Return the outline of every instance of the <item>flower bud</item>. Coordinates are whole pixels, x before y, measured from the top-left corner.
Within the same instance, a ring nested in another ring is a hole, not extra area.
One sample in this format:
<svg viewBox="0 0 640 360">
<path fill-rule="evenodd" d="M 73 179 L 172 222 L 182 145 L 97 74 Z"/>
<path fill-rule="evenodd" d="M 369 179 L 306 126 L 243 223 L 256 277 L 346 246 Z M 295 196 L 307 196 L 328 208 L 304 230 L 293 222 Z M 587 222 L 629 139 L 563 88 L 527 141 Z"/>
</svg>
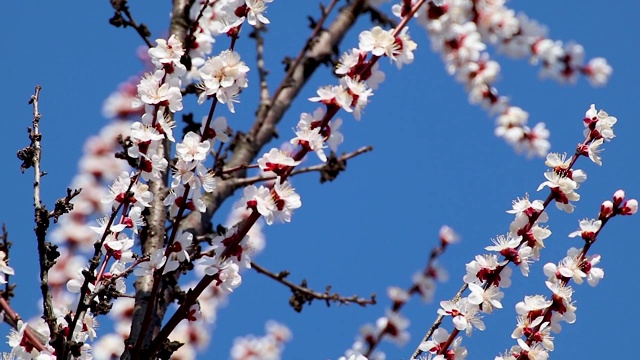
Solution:
<svg viewBox="0 0 640 360">
<path fill-rule="evenodd" d="M 625 203 L 621 209 L 621 214 L 624 215 L 632 215 L 636 213 L 638 208 L 638 201 L 635 199 L 631 199 Z"/>
<path fill-rule="evenodd" d="M 613 213 L 613 209 L 614 205 L 613 204 L 610 200 L 606 200 L 601 204 L 601 208 L 600 213 L 598 217 L 599 219 L 603 219 L 608 217 Z"/>
<path fill-rule="evenodd" d="M 625 192 L 623 190 L 619 190 L 615 192 L 613 196 L 614 204 L 615 207 L 619 207 L 622 203 L 624 200 L 625 196 Z"/>
</svg>

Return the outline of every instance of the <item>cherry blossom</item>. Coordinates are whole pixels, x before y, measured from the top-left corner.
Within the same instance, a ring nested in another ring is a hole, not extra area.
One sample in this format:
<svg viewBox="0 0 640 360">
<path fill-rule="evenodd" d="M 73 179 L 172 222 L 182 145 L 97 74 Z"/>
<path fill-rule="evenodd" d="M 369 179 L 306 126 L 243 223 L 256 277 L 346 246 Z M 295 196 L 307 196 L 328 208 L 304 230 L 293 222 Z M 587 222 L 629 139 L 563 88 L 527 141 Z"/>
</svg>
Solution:
<svg viewBox="0 0 640 360">
<path fill-rule="evenodd" d="M 602 220 L 589 219 L 585 219 L 580 221 L 579 226 L 580 224 L 580 230 L 575 231 L 569 234 L 569 237 L 574 238 L 572 237 L 580 236 L 586 241 L 592 242 L 595 241 L 595 236 L 599 231 L 602 224 Z"/>
<path fill-rule="evenodd" d="M 466 297 L 455 302 L 449 301 L 443 301 L 439 303 L 441 307 L 438 311 L 438 314 L 452 317 L 453 324 L 457 330 L 465 330 L 467 335 L 470 336 L 474 327 L 481 331 L 485 329 L 485 325 L 482 321 L 478 311 L 478 307 L 470 302 Z"/>
<path fill-rule="evenodd" d="M 180 41 L 177 38 L 175 34 L 172 34 L 168 40 L 160 39 L 156 39 L 156 47 L 149 48 L 148 53 L 153 64 L 164 69 L 169 74 L 174 73 L 178 76 L 183 76 L 186 72 L 186 67 L 179 61 L 185 52 Z"/>
<path fill-rule="evenodd" d="M 190 132 L 185 135 L 182 142 L 176 145 L 176 152 L 180 159 L 187 163 L 194 161 L 201 161 L 205 159 L 210 149 L 210 143 L 209 140 L 201 141 L 199 135 L 193 132 Z"/>
</svg>

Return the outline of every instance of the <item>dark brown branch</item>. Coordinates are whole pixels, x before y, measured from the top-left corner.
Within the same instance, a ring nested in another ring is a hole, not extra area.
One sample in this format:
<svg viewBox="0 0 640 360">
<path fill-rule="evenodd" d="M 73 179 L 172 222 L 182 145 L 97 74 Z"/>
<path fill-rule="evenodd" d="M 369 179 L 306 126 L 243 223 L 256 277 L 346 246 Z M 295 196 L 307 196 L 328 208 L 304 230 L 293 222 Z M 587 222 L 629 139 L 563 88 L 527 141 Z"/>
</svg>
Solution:
<svg viewBox="0 0 640 360">
<path fill-rule="evenodd" d="M 163 292 L 164 301 L 160 301 L 157 305 L 150 299 L 155 299 L 155 294 L 152 294 L 153 287 L 153 275 L 138 277 L 134 283 L 136 299 L 130 336 L 126 343 L 132 346 L 126 348 L 120 359 L 134 359 L 133 347 L 138 341 L 145 317 L 149 307 L 156 308 L 153 317 L 151 330 L 147 332 L 140 343 L 141 348 L 148 346 L 154 335 L 159 331 L 161 322 L 168 305 L 173 301 L 173 295 L 170 288 Z M 165 182 L 153 181 L 149 183 L 150 189 L 154 195 L 154 202 L 149 213 L 145 218 L 148 226 L 145 232 L 142 242 L 142 254 L 149 254 L 156 250 L 164 247 L 166 234 L 165 230 L 166 212 L 162 201 L 167 193 L 166 184 L 168 173 L 164 173 Z M 173 0 L 173 5 L 169 29 L 171 35 L 175 35 L 184 45 L 189 40 L 188 33 L 190 26 L 189 12 L 193 3 L 188 0 Z M 159 155 L 170 161 L 170 145 L 166 140 L 159 150 Z"/>
<path fill-rule="evenodd" d="M 110 0 L 111 4 L 115 11 L 114 15 L 109 21 L 110 24 L 116 27 L 122 27 L 126 28 L 128 26 L 134 28 L 148 47 L 153 47 L 153 45 L 148 38 L 152 35 L 151 34 L 147 26 L 143 23 L 137 24 L 130 12 L 126 0 Z"/>
<path fill-rule="evenodd" d="M 357 304 L 361 306 L 372 305 L 376 305 L 376 295 L 372 294 L 370 299 L 361 298 L 356 295 L 348 297 L 341 296 L 339 293 L 330 293 L 331 287 L 328 285 L 324 293 L 317 292 L 307 287 L 306 279 L 298 285 L 286 279 L 290 273 L 287 271 L 282 271 L 276 274 L 251 261 L 251 268 L 257 272 L 265 275 L 279 283 L 289 287 L 293 294 L 289 301 L 290 305 L 298 312 L 302 311 L 304 304 L 311 304 L 313 300 L 324 300 L 329 307 L 332 302 L 342 304 Z"/>
<path fill-rule="evenodd" d="M 33 114 L 32 127 L 28 129 L 30 142 L 28 154 L 32 155 L 30 159 L 23 159 L 23 169 L 25 162 L 30 165 L 25 167 L 33 166 L 34 172 L 33 193 L 34 219 L 36 225 L 34 229 L 36 235 L 40 270 L 39 272 L 41 289 L 44 312 L 43 317 L 49 328 L 52 338 L 55 337 L 56 323 L 56 318 L 53 311 L 52 297 L 49 290 L 48 279 L 48 271 L 53 265 L 59 253 L 57 252 L 56 247 L 46 241 L 46 234 L 50 224 L 50 218 L 53 217 L 42 203 L 41 198 L 41 177 L 46 174 L 41 170 L 41 156 L 42 152 L 41 145 L 42 135 L 40 131 L 40 122 L 42 115 L 39 108 L 41 85 L 36 85 L 34 94 L 30 98 L 29 102 L 33 107 Z"/>
</svg>

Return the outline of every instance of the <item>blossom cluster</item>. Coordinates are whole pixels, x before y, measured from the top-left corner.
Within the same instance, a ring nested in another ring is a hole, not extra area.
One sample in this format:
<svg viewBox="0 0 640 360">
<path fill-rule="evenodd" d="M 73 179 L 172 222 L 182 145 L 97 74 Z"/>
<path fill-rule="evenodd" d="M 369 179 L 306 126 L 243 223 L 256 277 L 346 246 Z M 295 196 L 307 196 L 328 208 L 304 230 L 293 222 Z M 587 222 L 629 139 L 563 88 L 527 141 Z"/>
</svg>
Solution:
<svg viewBox="0 0 640 360">
<path fill-rule="evenodd" d="M 471 104 L 480 104 L 489 109 L 490 114 L 498 114 L 495 133 L 520 152 L 525 152 L 530 156 L 545 156 L 550 147 L 548 139 L 549 133 L 543 122 L 531 127 L 527 126 L 529 114 L 521 108 L 511 105 L 507 97 L 499 94 L 494 85 L 500 74 L 500 64 L 491 58 L 487 50 L 488 44 L 496 46 L 498 51 L 509 57 L 516 58 L 529 58 L 531 64 L 541 64 L 540 76 L 563 82 L 575 82 L 579 74 L 585 75 L 593 86 L 600 86 L 606 83 L 613 71 L 604 58 L 595 58 L 584 64 L 584 48 L 576 43 L 564 43 L 547 38 L 547 28 L 505 6 L 506 1 L 448 0 L 450 1 L 431 1 L 416 12 L 415 16 L 419 23 L 426 29 L 434 51 L 441 53 L 447 71 L 466 87 Z M 393 13 L 400 18 L 410 9 L 406 3 L 415 4 L 418 0 L 411 0 L 392 6 Z"/>
<path fill-rule="evenodd" d="M 548 228 L 540 225 L 548 221 L 548 216 L 545 211 L 548 204 L 553 200 L 557 208 L 571 214 L 574 209 L 573 203 L 581 198 L 576 191 L 587 177 L 583 170 L 571 169 L 579 156 L 589 157 L 594 163 L 601 164 L 601 159 L 589 155 L 589 147 L 614 137 L 612 125 L 618 120 L 603 111 L 596 111 L 592 104 L 585 114 L 585 140 L 578 148 L 575 155 L 568 160 L 564 154 L 548 153 L 545 164 L 551 169 L 545 173 L 546 181 L 540 184 L 538 192 L 548 186 L 550 193 L 546 200 L 529 200 L 528 196 L 514 201 L 511 209 L 506 212 L 515 215 L 507 234 L 499 236 L 493 240 L 494 245 L 484 248 L 492 253 L 475 256 L 474 260 L 466 264 L 466 274 L 463 279 L 470 291 L 468 296 L 440 303 L 439 315 L 451 317 L 455 331 L 450 334 L 442 329 L 433 333 L 431 338 L 420 345 L 420 350 L 433 354 L 442 354 L 449 351 L 460 356 L 455 359 L 464 358 L 467 352 L 461 345 L 461 338 L 455 337 L 462 330 L 469 336 L 474 328 L 484 330 L 485 326 L 481 316 L 502 308 L 503 290 L 511 285 L 511 263 L 518 267 L 524 276 L 528 276 L 531 263 L 540 260 L 540 253 L 545 241 L 552 233 Z M 518 349 L 514 348 L 510 353 L 552 350 L 550 332 L 559 329 L 558 321 L 563 320 L 571 324 L 575 319 L 574 308 L 569 298 L 573 292 L 566 282 L 555 280 L 577 278 L 580 283 L 584 277 L 591 283 L 596 284 L 604 273 L 593 266 L 600 260 L 595 256 L 590 263 L 581 252 L 576 258 L 576 250 L 570 250 L 569 255 L 557 266 L 545 265 L 545 273 L 550 277 L 546 284 L 554 293 L 553 300 L 547 300 L 541 296 L 528 297 L 515 308 L 520 317 L 518 328 L 514 333 L 514 338 L 518 338 L 523 334 L 529 336 L 528 329 L 535 327 L 541 328 L 539 337 L 541 344 L 530 348 L 531 342 L 518 341 Z M 635 212 L 638 203 L 633 200 L 623 204 L 623 200 L 619 199 L 602 207 L 610 214 Z M 579 235 L 586 239 L 592 237 L 599 231 L 601 219 L 581 222 L 581 231 L 571 233 L 571 238 Z M 538 319 L 541 309 L 562 308 L 553 321 Z"/>
<path fill-rule="evenodd" d="M 128 82 L 105 103 L 105 114 L 138 121 L 118 122 L 87 143 L 79 177 L 74 180 L 74 187 L 84 188 L 72 216 L 65 217 L 54 236 L 67 243 L 49 280 L 55 303 L 55 328 L 81 345 L 77 359 L 108 359 L 123 354 L 133 318 L 134 300 L 126 296 L 128 275 L 151 278 L 156 290 L 162 275 L 193 268 L 199 277 L 214 280 L 192 303 L 187 303 L 182 320 L 171 332 L 173 340 L 187 343 L 172 355 L 174 359 L 189 359 L 210 340 L 204 327 L 215 321 L 217 310 L 242 282 L 241 270 L 251 267 L 252 257 L 264 247 L 260 218 L 268 225 L 289 221 L 302 203 L 289 178 L 310 151 L 326 163 L 326 148 L 335 153 L 345 136 L 339 131 L 343 120 L 334 117 L 341 108 L 359 120 L 374 91 L 385 78 L 377 60 L 386 56 L 399 69 L 413 62 L 417 46 L 404 26 L 389 31 L 377 26 L 360 33 L 358 47 L 343 53 L 335 70 L 340 83 L 320 88 L 309 100 L 324 105 L 311 113 L 302 113 L 288 143 L 299 148 L 296 152 L 274 147 L 260 157 L 256 165 L 270 182 L 246 185 L 226 227 L 205 240 L 211 246 L 200 249 L 201 238 L 179 226 L 187 214 L 206 213 L 205 194 L 214 192 L 225 170 L 217 149 L 230 140 L 231 131 L 225 117 L 212 117 L 218 101 L 233 114 L 241 92 L 248 87 L 248 67 L 233 48 L 243 22 L 256 26 L 267 24 L 266 5 L 273 0 L 200 0 L 190 8 L 191 27 L 184 44 L 175 35 L 159 40 L 145 55 L 151 70 L 135 83 Z M 392 9 L 399 18 L 417 17 L 427 28 L 435 49 L 442 53 L 448 71 L 466 85 L 472 102 L 483 104 L 499 115 L 497 134 L 528 154 L 544 155 L 549 149 L 548 132 L 542 123 L 528 129 L 526 111 L 510 105 L 492 86 L 499 74 L 499 64 L 488 57 L 485 43 L 497 44 L 509 56 L 529 58 L 542 65 L 542 76 L 572 82 L 580 72 L 596 85 L 603 84 L 612 71 L 604 59 L 595 59 L 583 66 L 583 49 L 577 44 L 564 45 L 546 38 L 546 31 L 535 22 L 516 15 L 500 1 L 430 1 L 424 9 L 410 7 L 418 1 L 406 1 Z M 515 216 L 508 234 L 497 238 L 487 252 L 468 264 L 464 280 L 471 292 L 466 298 L 440 302 L 439 314 L 451 317 L 456 331 L 436 330 L 433 337 L 420 345 L 421 351 L 462 359 L 468 355 L 457 332 L 485 328 L 480 315 L 502 307 L 503 289 L 510 285 L 511 262 L 526 276 L 551 232 L 538 224 L 547 221 L 545 210 L 550 200 L 567 213 L 573 211 L 573 203 L 581 198 L 576 191 L 587 176 L 580 170 L 572 170 L 575 158 L 550 153 L 546 163 L 550 168 L 538 190 L 548 187 L 552 193 L 547 200 L 517 199 L 509 212 Z M 550 331 L 555 331 L 559 318 L 569 323 L 575 319 L 568 279 L 595 285 L 604 275 L 597 255 L 586 257 L 585 252 L 573 248 L 558 265 L 546 264 L 547 286 L 555 293 L 551 301 L 539 296 L 528 298 L 518 306 L 519 328 L 513 333 L 518 342 L 511 354 L 553 349 Z M 344 359 L 383 359 L 385 355 L 372 349 L 384 337 L 401 345 L 407 341 L 409 321 L 397 311 L 416 292 L 426 300 L 432 299 L 436 281 L 447 274 L 434 265 L 415 275 L 409 292 L 393 286 L 387 292 L 394 306 L 374 324 L 366 325 Z M 238 338 L 231 351 L 232 359 L 278 358 L 291 334 L 285 326 L 269 322 L 265 338 Z M 575 153 L 601 165 L 600 146 L 614 137 L 612 128 L 617 119 L 591 106 L 584 118 L 586 140 Z M 141 255 L 132 250 L 141 229 L 147 225 L 142 213 L 164 204 L 170 222 L 165 247 Z M 43 319 L 20 323 L 8 338 L 13 354 L 21 358 L 54 359 L 56 351 L 44 341 L 44 350 L 37 349 L 27 335 L 30 327 L 47 339 L 53 337 Z M 581 230 L 570 235 L 593 242 L 605 220 L 615 215 L 630 215 L 637 211 L 637 200 L 624 201 L 624 194 L 616 193 L 612 202 L 602 204 L 601 219 L 581 221 Z M 176 113 L 183 110 L 183 97 L 195 87 L 199 104 L 212 101 L 211 111 L 198 128 L 190 127 L 180 140 L 174 133 Z M 97 339 L 98 321 L 86 305 L 106 300 L 117 331 Z M 226 34 L 233 40 L 229 49 L 211 57 L 215 37 Z M 94 249 L 100 265 L 85 266 L 86 260 L 73 252 Z M 14 271 L 5 261 L 6 254 L 0 250 L 0 284 Z M 152 193 L 150 183 L 163 183 L 169 170 L 168 194 Z M 555 318 L 532 317 L 544 309 L 563 307 Z M 450 228 L 442 228 L 440 238 L 447 245 L 458 237 Z M 93 214 L 105 214 L 92 226 L 84 226 Z M 111 183 L 107 191 L 99 186 L 102 181 Z M 166 157 L 175 146 L 175 159 Z"/>
<path fill-rule="evenodd" d="M 267 4 L 274 0 L 224 0 L 220 1 L 200 0 L 190 8 L 190 18 L 197 26 L 187 41 L 187 51 L 192 65 L 187 78 L 198 80 L 204 80 L 198 70 L 206 64 L 207 58 L 212 51 L 216 37 L 226 34 L 230 35 L 237 34 L 245 21 L 253 26 L 271 23 L 265 15 Z"/>
<path fill-rule="evenodd" d="M 571 324 L 575 322 L 577 308 L 572 298 L 575 290 L 567 284 L 572 281 L 579 285 L 586 281 L 591 286 L 596 286 L 604 276 L 604 270 L 596 266 L 600 263 L 600 255 L 587 255 L 587 251 L 596 240 L 604 224 L 613 217 L 619 215 L 634 215 L 637 211 L 638 203 L 636 199 L 625 200 L 624 191 L 620 190 L 613 195 L 613 201 L 607 200 L 601 206 L 600 213 L 597 219 L 586 219 L 579 222 L 580 229 L 568 235 L 572 238 L 580 236 L 585 241 L 585 246 L 581 249 L 573 247 L 567 251 L 567 255 L 556 264 L 547 262 L 544 267 L 544 273 L 547 277 L 545 284 L 552 294 L 549 299 L 542 295 L 526 296 L 515 308 L 518 316 L 517 320 L 518 324 L 511 337 L 518 342 L 510 350 L 494 359 L 499 360 L 504 360 L 524 358 L 537 359 L 548 359 L 550 351 L 554 350 L 554 338 L 551 334 L 558 334 L 561 330 L 560 322 Z"/>
</svg>

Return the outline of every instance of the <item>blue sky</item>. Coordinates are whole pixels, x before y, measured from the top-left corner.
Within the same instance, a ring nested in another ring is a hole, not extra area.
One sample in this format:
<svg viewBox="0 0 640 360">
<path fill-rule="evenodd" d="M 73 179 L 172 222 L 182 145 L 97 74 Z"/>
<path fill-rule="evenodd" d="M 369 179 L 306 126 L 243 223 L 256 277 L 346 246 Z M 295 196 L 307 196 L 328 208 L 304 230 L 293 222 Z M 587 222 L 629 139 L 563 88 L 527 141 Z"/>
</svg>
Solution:
<svg viewBox="0 0 640 360">
<path fill-rule="evenodd" d="M 372 307 L 327 307 L 318 301 L 298 315 L 288 306 L 289 290 L 251 271 L 245 273 L 242 286 L 235 291 L 228 306 L 220 312 L 207 359 L 226 359 L 235 336 L 264 333 L 264 323 L 271 318 L 290 326 L 294 338 L 286 347 L 284 359 L 335 359 L 350 347 L 360 326 L 381 316 L 389 305 L 385 295 L 387 285 L 408 286 L 413 273 L 422 267 L 443 223 L 460 232 L 463 242 L 450 248 L 439 262 L 451 273 L 449 282 L 439 287 L 435 299 L 448 300 L 461 285 L 465 264 L 491 244 L 490 238 L 508 231 L 510 201 L 529 192 L 533 198 L 545 198 L 546 192 L 536 193 L 545 169 L 542 159 L 526 159 L 493 135 L 494 120 L 481 109 L 468 103 L 464 89 L 445 73 L 440 57 L 432 52 L 422 29 L 412 23 L 411 32 L 419 46 L 415 62 L 399 71 L 383 60 L 381 64 L 387 77 L 358 122 L 343 112 L 345 141 L 340 150 L 349 151 L 371 144 L 376 150 L 349 162 L 348 170 L 333 183 L 319 185 L 317 173 L 293 179 L 303 203 L 290 224 L 267 227 L 267 250 L 255 261 L 274 271 L 288 269 L 294 282 L 305 278 L 314 289 L 323 290 L 327 284 L 344 295 L 378 293 L 379 305 Z M 7 36 L 3 61 L 6 85 L 2 100 L 5 116 L 0 152 L 5 166 L 3 181 L 5 193 L 0 220 L 6 223 L 14 246 L 11 257 L 18 285 L 13 303 L 25 319 L 37 314 L 36 242 L 33 234 L 31 173 L 21 175 L 15 152 L 29 143 L 25 129 L 30 124 L 31 108 L 26 104 L 36 84 L 43 85 L 41 104 L 45 176 L 43 186 L 44 199 L 49 206 L 63 194 L 76 169 L 84 140 L 108 122 L 101 115 L 102 101 L 122 82 L 142 69 L 134 53 L 142 43 L 132 29 L 116 29 L 107 23 L 112 14 L 108 1 L 93 2 L 71 1 L 63 7 L 53 2 L 7 2 L 4 9 L 0 29 Z M 605 145 L 602 168 L 582 158 L 577 164 L 590 176 L 578 191 L 583 196 L 572 215 L 551 208 L 549 225 L 554 234 L 528 279 L 514 273 L 512 287 L 505 291 L 504 309 L 485 318 L 487 329 L 463 340 L 472 358 L 492 358 L 515 343 L 509 336 L 516 324 L 513 306 L 527 294 L 547 294 L 541 265 L 561 259 L 569 247 L 582 244 L 565 236 L 577 229 L 579 219 L 596 217 L 600 203 L 622 187 L 631 198 L 640 196 L 637 138 L 640 128 L 637 118 L 638 51 L 631 41 L 640 30 L 636 16 L 640 11 L 638 1 L 608 2 L 604 14 L 602 2 L 548 1 L 531 2 L 513 1 L 510 6 L 549 26 L 551 38 L 584 45 L 587 57 L 605 56 L 613 67 L 613 75 L 607 87 L 594 89 L 583 79 L 573 86 L 538 80 L 536 66 L 498 56 L 503 74 L 496 87 L 514 103 L 528 111 L 532 122 L 544 121 L 551 132 L 552 151 L 571 153 L 582 139 L 582 117 L 592 102 L 618 118 L 615 140 Z M 605 278 L 596 289 L 585 284 L 576 288 L 577 322 L 557 334 L 553 358 L 601 358 L 617 347 L 633 343 L 638 315 L 629 304 L 640 292 L 634 279 L 636 255 L 640 249 L 637 217 L 617 218 L 608 224 L 592 251 L 601 254 Z M 295 55 L 308 34 L 306 15 L 317 15 L 316 2 L 276 0 L 267 11 L 272 23 L 266 41 L 266 55 L 273 88 L 279 79 L 282 57 Z M 387 343 L 381 347 L 391 359 L 407 359 L 436 315 L 437 304 L 423 304 L 416 298 L 402 313 L 411 320 L 411 341 L 403 349 Z M 317 107 L 304 99 L 314 95 L 317 86 L 336 82 L 324 67 L 316 73 L 281 123 L 280 132 L 286 139 L 302 111 L 312 112 Z M 156 4 L 131 4 L 136 19 L 149 25 L 154 37 L 166 37 L 169 1 Z M 256 103 L 256 92 L 243 92 L 236 116 L 228 118 L 235 129 L 248 129 Z M 252 67 L 254 43 L 243 34 L 238 50 Z M 343 49 L 357 45 L 356 30 L 343 42 Z M 369 27 L 364 19 L 358 23 L 358 31 Z M 216 221 L 224 221 L 226 213 L 220 212 Z M 584 346 L 587 338 L 596 346 Z"/>
</svg>

